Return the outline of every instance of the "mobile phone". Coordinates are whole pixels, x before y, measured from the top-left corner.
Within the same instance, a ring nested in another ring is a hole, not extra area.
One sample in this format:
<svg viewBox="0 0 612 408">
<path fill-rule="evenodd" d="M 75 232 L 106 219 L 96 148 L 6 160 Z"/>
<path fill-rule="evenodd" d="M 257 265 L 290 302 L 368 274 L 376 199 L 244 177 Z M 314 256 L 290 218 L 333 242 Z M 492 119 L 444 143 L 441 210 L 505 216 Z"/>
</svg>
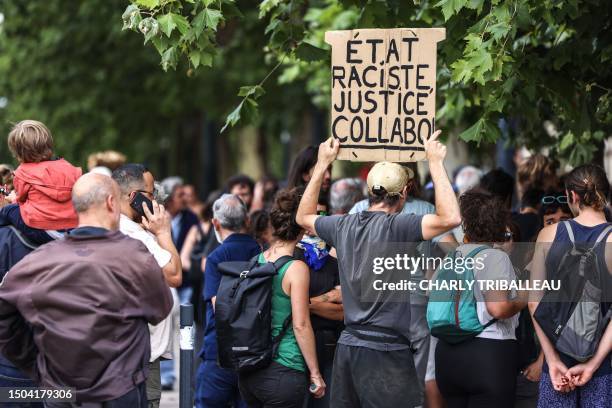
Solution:
<svg viewBox="0 0 612 408">
<path fill-rule="evenodd" d="M 153 208 L 153 204 L 151 200 L 146 197 L 145 195 L 140 192 L 136 192 L 133 198 L 130 203 L 131 208 L 135 210 L 138 214 L 144 217 L 145 215 L 143 207 L 143 203 L 146 203 L 147 207 L 152 214 L 154 212 Z"/>
</svg>

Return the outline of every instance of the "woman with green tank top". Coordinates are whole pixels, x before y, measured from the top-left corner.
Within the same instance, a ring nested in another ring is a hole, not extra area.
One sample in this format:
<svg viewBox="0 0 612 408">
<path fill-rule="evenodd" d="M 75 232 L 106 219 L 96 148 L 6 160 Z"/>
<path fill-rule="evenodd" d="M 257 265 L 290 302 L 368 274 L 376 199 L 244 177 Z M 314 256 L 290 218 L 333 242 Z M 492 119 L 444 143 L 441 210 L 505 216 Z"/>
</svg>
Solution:
<svg viewBox="0 0 612 408">
<path fill-rule="evenodd" d="M 272 298 L 272 335 L 276 336 L 280 334 L 285 321 L 290 317 L 291 324 L 282 337 L 276 355 L 269 367 L 250 373 L 239 375 L 239 387 L 243 398 L 250 408 L 282 407 L 287 408 L 302 408 L 308 391 L 319 398 L 324 395 L 326 386 L 320 373 L 316 353 L 314 335 L 310 320 L 309 303 L 309 268 L 303 261 L 294 260 L 284 265 L 273 279 Z M 303 235 L 303 231 L 294 219 L 299 203 L 299 197 L 295 189 L 279 191 L 270 213 L 270 222 L 273 232 L 273 238 L 269 248 L 259 256 L 259 263 L 273 262 L 286 255 L 292 256 L 296 245 Z"/>
</svg>

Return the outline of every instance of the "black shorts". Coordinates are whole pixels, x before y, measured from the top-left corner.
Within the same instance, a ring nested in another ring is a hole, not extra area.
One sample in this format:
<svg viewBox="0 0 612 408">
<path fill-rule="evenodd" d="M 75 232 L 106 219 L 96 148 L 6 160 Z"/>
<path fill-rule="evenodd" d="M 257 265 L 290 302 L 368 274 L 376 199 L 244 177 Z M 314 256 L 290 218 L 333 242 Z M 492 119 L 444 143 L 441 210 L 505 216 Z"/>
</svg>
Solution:
<svg viewBox="0 0 612 408">
<path fill-rule="evenodd" d="M 286 367 L 278 363 L 273 361 L 269 367 L 251 373 L 239 375 L 239 388 L 242 398 L 250 408 L 270 408 L 274 407 L 283 408 L 302 408 L 308 389 L 308 379 L 305 373 L 297 370 Z"/>
<path fill-rule="evenodd" d="M 409 349 L 397 351 L 380 351 L 362 347 L 357 347 L 338 344 L 335 356 L 332 379 L 333 384 L 330 406 L 336 408 L 411 408 L 422 404 L 422 392 L 416 372 L 412 353 Z"/>
</svg>

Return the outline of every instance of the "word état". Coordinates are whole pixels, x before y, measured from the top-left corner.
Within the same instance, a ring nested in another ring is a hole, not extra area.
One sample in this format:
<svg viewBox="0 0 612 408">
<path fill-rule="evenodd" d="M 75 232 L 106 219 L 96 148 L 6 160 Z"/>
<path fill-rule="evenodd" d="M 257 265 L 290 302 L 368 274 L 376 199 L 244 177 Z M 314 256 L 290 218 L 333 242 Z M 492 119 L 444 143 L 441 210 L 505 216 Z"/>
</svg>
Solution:
<svg viewBox="0 0 612 408">
<path fill-rule="evenodd" d="M 394 144 L 398 142 L 409 145 L 417 143 L 421 144 L 433 133 L 434 119 L 426 108 L 428 99 L 433 93 L 433 89 L 428 83 L 427 77 L 432 75 L 429 64 L 413 64 L 413 45 L 420 40 L 415 37 L 401 38 L 400 44 L 394 39 L 389 40 L 387 49 L 383 50 L 384 39 L 348 40 L 346 46 L 346 65 L 332 65 L 332 86 L 334 91 L 333 110 L 338 113 L 332 123 L 332 135 L 342 143 L 349 141 L 383 144 Z M 400 52 L 404 55 L 404 60 L 400 56 Z"/>
</svg>

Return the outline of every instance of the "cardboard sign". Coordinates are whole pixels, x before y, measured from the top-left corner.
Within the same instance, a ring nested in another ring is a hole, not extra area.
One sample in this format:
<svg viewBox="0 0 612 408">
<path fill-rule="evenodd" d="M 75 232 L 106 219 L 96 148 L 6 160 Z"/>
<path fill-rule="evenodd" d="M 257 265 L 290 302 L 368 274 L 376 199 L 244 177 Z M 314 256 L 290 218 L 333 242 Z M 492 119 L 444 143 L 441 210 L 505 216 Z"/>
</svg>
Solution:
<svg viewBox="0 0 612 408">
<path fill-rule="evenodd" d="M 332 67 L 331 134 L 342 143 L 338 159 L 356 161 L 377 161 L 410 162 L 425 159 L 423 143 L 435 131 L 436 63 L 437 43 L 445 39 L 445 28 L 401 28 L 397 29 L 363 29 L 326 32 L 325 41 L 332 46 Z"/>
</svg>

